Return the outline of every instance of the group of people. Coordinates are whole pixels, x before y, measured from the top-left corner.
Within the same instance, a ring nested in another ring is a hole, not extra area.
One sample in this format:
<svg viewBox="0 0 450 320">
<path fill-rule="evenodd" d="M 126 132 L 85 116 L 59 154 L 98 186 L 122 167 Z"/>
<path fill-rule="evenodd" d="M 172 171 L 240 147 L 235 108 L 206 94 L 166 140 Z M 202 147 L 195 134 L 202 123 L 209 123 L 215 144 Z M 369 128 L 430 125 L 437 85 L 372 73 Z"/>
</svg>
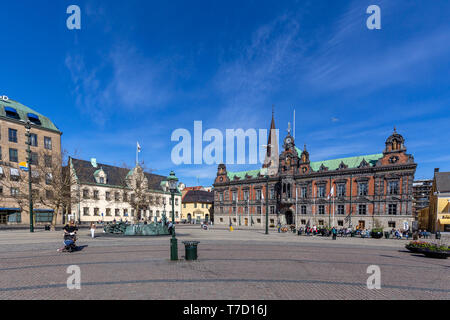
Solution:
<svg viewBox="0 0 450 320">
<path fill-rule="evenodd" d="M 431 233 L 426 230 L 419 230 L 418 233 L 418 237 L 421 238 L 422 238 L 426 239 L 431 238 Z"/>
<path fill-rule="evenodd" d="M 393 228 L 390 232 L 390 234 L 394 236 L 397 239 L 402 239 L 404 236 L 407 240 L 410 236 L 410 230 L 397 229 Z"/>
</svg>

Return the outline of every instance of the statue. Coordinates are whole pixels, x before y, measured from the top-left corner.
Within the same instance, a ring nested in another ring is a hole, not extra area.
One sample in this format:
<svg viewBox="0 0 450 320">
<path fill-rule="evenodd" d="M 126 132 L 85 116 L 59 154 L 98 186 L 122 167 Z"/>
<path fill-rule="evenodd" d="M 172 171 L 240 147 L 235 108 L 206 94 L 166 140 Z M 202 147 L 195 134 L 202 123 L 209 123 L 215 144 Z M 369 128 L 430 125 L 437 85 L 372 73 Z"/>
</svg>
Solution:
<svg viewBox="0 0 450 320">
<path fill-rule="evenodd" d="M 140 223 L 136 224 L 130 224 L 123 222 L 117 223 L 107 223 L 104 228 L 105 233 L 112 234 L 120 234 L 126 236 L 150 236 L 165 235 L 169 235 L 169 231 L 165 223 L 164 224 L 160 223 L 155 223 L 153 222 L 149 224 Z"/>
</svg>

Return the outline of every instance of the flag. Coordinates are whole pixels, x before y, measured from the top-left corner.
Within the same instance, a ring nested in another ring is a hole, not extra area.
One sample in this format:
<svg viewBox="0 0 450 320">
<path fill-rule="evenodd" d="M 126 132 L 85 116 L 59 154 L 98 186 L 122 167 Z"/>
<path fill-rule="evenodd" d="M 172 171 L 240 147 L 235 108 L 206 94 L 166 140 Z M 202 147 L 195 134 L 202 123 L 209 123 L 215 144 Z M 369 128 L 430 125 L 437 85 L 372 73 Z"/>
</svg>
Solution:
<svg viewBox="0 0 450 320">
<path fill-rule="evenodd" d="M 334 186 L 332 186 L 332 187 L 329 194 L 328 195 L 327 199 L 329 200 L 331 196 L 332 198 L 334 195 Z"/>
<path fill-rule="evenodd" d="M 141 151 L 141 147 L 137 141 L 137 152 L 140 152 Z"/>
</svg>

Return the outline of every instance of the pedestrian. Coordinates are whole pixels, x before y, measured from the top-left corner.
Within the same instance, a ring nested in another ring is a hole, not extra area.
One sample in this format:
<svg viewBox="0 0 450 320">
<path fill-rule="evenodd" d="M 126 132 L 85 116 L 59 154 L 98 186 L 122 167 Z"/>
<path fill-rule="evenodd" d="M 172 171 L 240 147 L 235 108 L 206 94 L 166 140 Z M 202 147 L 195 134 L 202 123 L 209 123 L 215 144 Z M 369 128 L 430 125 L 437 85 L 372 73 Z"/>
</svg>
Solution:
<svg viewBox="0 0 450 320">
<path fill-rule="evenodd" d="M 169 222 L 168 225 L 168 229 L 170 234 L 172 235 L 173 230 L 173 226 L 172 222 Z"/>
<path fill-rule="evenodd" d="M 336 240 L 337 231 L 335 227 L 333 225 L 333 227 L 331 231 L 333 240 Z"/>
<path fill-rule="evenodd" d="M 279 221 L 277 225 L 278 231 L 279 234 L 281 231 L 281 224 Z"/>
<path fill-rule="evenodd" d="M 95 238 L 95 236 L 96 224 L 93 222 L 92 221 L 90 227 L 91 237 L 94 238 Z"/>
</svg>

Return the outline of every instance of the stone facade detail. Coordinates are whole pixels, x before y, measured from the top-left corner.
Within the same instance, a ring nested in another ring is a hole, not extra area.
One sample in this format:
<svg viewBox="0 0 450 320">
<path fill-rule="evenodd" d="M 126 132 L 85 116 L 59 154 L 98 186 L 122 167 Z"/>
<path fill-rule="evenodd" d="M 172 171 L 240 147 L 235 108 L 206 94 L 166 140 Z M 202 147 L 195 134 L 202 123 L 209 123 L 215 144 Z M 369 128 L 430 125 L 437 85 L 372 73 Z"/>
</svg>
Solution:
<svg viewBox="0 0 450 320">
<path fill-rule="evenodd" d="M 214 186 L 215 224 L 256 227 L 265 227 L 266 206 L 269 211 L 269 225 L 274 226 L 279 222 L 284 225 L 306 226 L 307 225 L 370 228 L 377 226 L 385 228 L 403 228 L 405 222 L 412 226 L 413 214 L 413 200 L 412 196 L 414 176 L 417 165 L 412 155 L 406 153 L 404 138 L 394 130 L 393 134 L 386 139 L 384 152 L 378 154 L 323 161 L 311 162 L 305 145 L 303 150 L 298 149 L 292 136 L 288 133 L 284 140 L 283 151 L 280 155 L 278 173 L 266 175 L 265 169 L 236 173 L 228 172 L 224 164 L 219 164 Z"/>
</svg>

